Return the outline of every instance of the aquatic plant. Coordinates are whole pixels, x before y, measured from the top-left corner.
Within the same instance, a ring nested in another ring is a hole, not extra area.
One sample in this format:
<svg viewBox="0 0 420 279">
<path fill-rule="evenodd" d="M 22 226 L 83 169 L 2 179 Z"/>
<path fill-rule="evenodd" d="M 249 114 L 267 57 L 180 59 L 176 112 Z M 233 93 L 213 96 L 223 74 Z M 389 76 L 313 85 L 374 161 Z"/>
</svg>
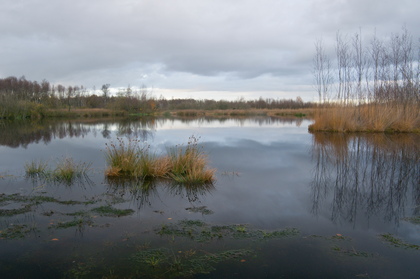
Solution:
<svg viewBox="0 0 420 279">
<path fill-rule="evenodd" d="M 418 245 L 407 243 L 404 241 L 400 239 L 389 233 L 385 233 L 387 234 L 380 234 L 381 239 L 392 245 L 396 247 L 399 247 L 413 249 L 419 250 L 420 249 L 420 245 Z"/>
<path fill-rule="evenodd" d="M 105 205 L 107 206 L 103 206 L 96 208 L 92 209 L 92 211 L 97 213 L 101 215 L 101 216 L 116 217 L 125 216 L 130 215 L 134 213 L 134 210 L 130 209 L 118 209 L 113 207 L 109 205 Z"/>
<path fill-rule="evenodd" d="M 165 224 L 155 230 L 156 234 L 163 236 L 177 237 L 185 237 L 198 242 L 208 242 L 214 239 L 226 238 L 241 239 L 258 239 L 262 240 L 278 238 L 284 238 L 296 236 L 299 234 L 299 230 L 295 228 L 286 228 L 282 230 L 268 231 L 253 229 L 244 224 L 240 224 L 221 226 L 216 225 L 212 226 L 200 220 L 182 220 L 175 224 Z"/>
<path fill-rule="evenodd" d="M 131 139 L 126 142 L 122 139 L 118 138 L 118 143 L 114 143 L 106 144 L 106 159 L 109 166 L 104 173 L 108 177 L 128 177 L 144 179 L 169 178 L 180 184 L 194 184 L 213 183 L 215 170 L 207 168 L 207 157 L 204 153 L 198 146 L 198 138 L 191 136 L 186 147 L 179 146 L 168 149 L 168 156 L 162 156 L 160 157 L 155 154 L 150 152 L 150 146 L 146 145 L 135 139 Z"/>
<path fill-rule="evenodd" d="M 58 162 L 57 166 L 56 167 L 52 173 L 52 177 L 56 180 L 61 182 L 72 183 L 75 177 L 80 177 L 87 174 L 87 173 L 90 169 L 91 164 L 89 163 L 75 163 L 72 158 L 68 157 L 65 157 L 62 161 Z"/>
<path fill-rule="evenodd" d="M 213 182 L 214 178 L 215 169 L 207 169 L 207 156 L 198 146 L 199 137 L 191 136 L 185 149 L 180 146 L 168 149 L 171 167 L 170 176 L 177 182 L 183 184 L 200 184 L 209 183 Z"/>
<path fill-rule="evenodd" d="M 51 224 L 50 228 L 63 229 L 74 227 L 77 227 L 82 228 L 87 225 L 91 226 L 93 225 L 93 221 L 88 217 L 79 217 L 69 221 L 62 221 L 58 222 L 55 224 Z"/>
<path fill-rule="evenodd" d="M 25 224 L 20 225 L 18 224 L 11 224 L 10 226 L 5 229 L 0 230 L 0 238 L 11 239 L 23 238 L 28 234 L 33 231 L 37 231 L 36 225 L 34 223 L 30 226 L 29 226 Z"/>
<path fill-rule="evenodd" d="M 71 183 L 73 182 L 75 178 L 80 178 L 87 175 L 90 170 L 91 163 L 85 163 L 81 162 L 77 163 L 70 157 L 64 157 L 60 162 L 59 160 L 54 170 L 48 169 L 48 163 L 41 161 L 33 161 L 26 163 L 24 167 L 26 175 L 31 178 L 42 177 L 60 182 Z"/>
<path fill-rule="evenodd" d="M 32 177 L 32 176 L 36 176 L 47 175 L 49 171 L 48 170 L 48 163 L 40 160 L 41 161 L 35 161 L 27 162 L 24 167 L 25 169 L 26 175 Z"/>
<path fill-rule="evenodd" d="M 121 138 L 117 138 L 118 143 L 111 142 L 109 145 L 106 142 L 106 160 L 109 166 L 109 167 L 105 172 L 107 176 L 121 176 L 119 175 L 136 176 L 140 160 L 138 156 L 138 148 L 139 141 L 134 139 L 126 142 Z"/>
<path fill-rule="evenodd" d="M 157 278 L 189 278 L 194 275 L 199 274 L 207 274 L 215 270 L 215 265 L 221 262 L 245 257 L 253 253 L 251 250 L 242 249 L 232 250 L 227 250 L 216 253 L 210 253 L 203 251 L 190 250 L 184 251 L 180 251 L 176 254 L 168 248 L 158 248 L 156 249 L 147 249 L 135 253 L 129 258 L 134 262 L 139 274 L 143 274 L 149 277 L 153 274 Z"/>
</svg>

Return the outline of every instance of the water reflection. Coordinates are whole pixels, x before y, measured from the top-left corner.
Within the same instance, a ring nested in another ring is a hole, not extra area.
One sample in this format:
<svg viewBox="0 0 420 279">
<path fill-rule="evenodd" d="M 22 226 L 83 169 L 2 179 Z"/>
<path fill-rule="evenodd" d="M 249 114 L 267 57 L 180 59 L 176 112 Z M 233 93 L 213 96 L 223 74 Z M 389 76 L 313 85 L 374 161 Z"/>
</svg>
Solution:
<svg viewBox="0 0 420 279">
<path fill-rule="evenodd" d="M 311 211 L 317 215 L 328 197 L 332 197 L 331 212 L 331 219 L 336 222 L 342 220 L 355 224 L 357 217 L 363 215 L 369 219 L 374 216 L 382 216 L 385 221 L 398 223 L 401 218 L 408 214 L 418 215 L 420 211 L 420 169 L 419 158 L 420 136 L 412 134 L 408 135 L 387 135 L 381 134 L 363 135 L 330 134 L 316 133 L 313 137 L 312 158 L 315 163 L 313 178 L 311 185 L 313 206 Z M 404 212 L 410 202 L 413 203 L 412 212 Z"/>
<path fill-rule="evenodd" d="M 144 119 L 98 120 L 91 119 L 81 120 L 51 121 L 41 121 L 37 122 L 23 121 L 10 121 L 2 122 L 2 126 L 0 138 L 0 145 L 16 148 L 21 147 L 25 148 L 32 143 L 40 143 L 49 144 L 53 139 L 76 138 L 85 137 L 91 133 L 95 134 L 99 131 L 103 138 L 110 138 L 113 130 L 115 130 L 117 136 L 123 136 L 136 137 L 145 141 L 153 138 L 155 132 L 156 124 L 154 120 Z"/>
<path fill-rule="evenodd" d="M 247 118 L 243 117 L 232 118 L 232 117 L 221 118 L 207 117 L 199 118 L 136 118 L 114 119 L 84 119 L 53 121 L 51 120 L 33 121 L 0 121 L 1 132 L 0 137 L 0 146 L 7 146 L 13 148 L 21 147 L 25 148 L 32 143 L 42 143 L 47 144 L 56 139 L 85 137 L 91 133 L 95 135 L 99 132 L 103 138 L 110 139 L 114 131 L 117 137 L 134 137 L 144 141 L 153 141 L 157 128 L 166 125 L 178 125 L 176 123 L 205 125 L 210 124 L 222 124 L 228 121 L 232 121 L 236 125 L 241 127 L 249 124 L 266 125 L 279 124 L 300 126 L 304 119 L 292 118 L 260 117 Z"/>
<path fill-rule="evenodd" d="M 245 124 L 256 124 L 259 126 L 277 124 L 281 124 L 296 125 L 296 127 L 300 127 L 304 119 L 295 117 L 281 117 L 259 116 L 252 117 L 246 116 L 240 117 L 224 116 L 214 117 L 210 116 L 201 117 L 197 118 L 187 117 L 167 119 L 169 121 L 180 121 L 187 124 L 192 122 L 196 122 L 199 124 L 213 124 L 216 122 L 222 124 L 228 121 L 232 121 L 239 126 L 245 126 Z"/>
<path fill-rule="evenodd" d="M 134 179 L 119 177 L 121 178 L 106 178 L 108 187 L 107 193 L 113 195 L 133 201 L 136 201 L 138 209 L 140 209 L 145 206 L 152 206 L 151 199 L 159 199 L 159 191 L 167 191 L 171 196 L 178 196 L 182 198 L 186 198 L 189 202 L 198 202 L 200 198 L 211 192 L 214 188 L 214 185 L 210 183 L 207 184 L 191 185 L 182 184 L 160 179 L 146 180 L 132 180 Z"/>
</svg>

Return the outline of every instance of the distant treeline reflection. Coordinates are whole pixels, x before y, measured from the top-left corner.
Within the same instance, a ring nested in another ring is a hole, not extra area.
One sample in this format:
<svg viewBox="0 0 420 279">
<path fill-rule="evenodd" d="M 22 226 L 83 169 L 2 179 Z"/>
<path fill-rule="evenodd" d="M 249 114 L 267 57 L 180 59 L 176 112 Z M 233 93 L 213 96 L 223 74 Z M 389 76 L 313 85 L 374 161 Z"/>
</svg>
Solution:
<svg viewBox="0 0 420 279">
<path fill-rule="evenodd" d="M 73 138 L 84 137 L 91 133 L 97 134 L 99 131 L 101 137 L 109 138 L 112 132 L 111 126 L 117 136 L 132 136 L 146 140 L 154 135 L 154 130 L 156 123 L 152 120 L 127 119 L 115 120 L 97 120 L 89 119 L 85 120 L 37 121 L 33 122 L 25 121 L 5 121 L 0 123 L 1 128 L 0 139 L 0 145 L 8 146 L 14 148 L 22 147 L 26 148 L 28 144 L 35 143 L 43 143 L 48 144 L 52 139 Z"/>
<path fill-rule="evenodd" d="M 420 148 L 420 135 L 410 134 L 387 135 L 383 134 L 370 134 L 358 135 L 314 133 L 313 138 L 312 156 L 315 163 L 314 175 L 312 185 L 313 213 L 318 214 L 322 204 L 332 196 L 331 213 L 331 220 L 336 221 L 343 220 L 355 224 L 357 217 L 363 215 L 368 218 L 375 217 L 382 217 L 385 221 L 399 223 L 399 220 L 407 215 L 420 215 L 420 166 L 419 162 Z"/>
<path fill-rule="evenodd" d="M 223 123 L 229 120 L 234 120 L 240 127 L 246 123 L 256 123 L 259 125 L 271 124 L 276 123 L 300 126 L 303 120 L 301 119 L 295 119 L 268 117 L 240 118 L 222 118 L 203 117 L 199 118 L 135 118 L 113 119 L 87 119 L 65 120 L 52 120 L 28 121 L 0 121 L 0 145 L 15 148 L 21 147 L 25 148 L 32 143 L 41 143 L 48 144 L 52 139 L 73 138 L 77 138 L 86 136 L 91 133 L 99 134 L 105 138 L 110 138 L 113 131 L 116 136 L 126 136 L 135 137 L 144 141 L 153 138 L 158 124 L 163 124 L 168 121 L 174 122 L 179 120 L 183 123 L 197 122 L 204 123 L 216 122 Z"/>
</svg>

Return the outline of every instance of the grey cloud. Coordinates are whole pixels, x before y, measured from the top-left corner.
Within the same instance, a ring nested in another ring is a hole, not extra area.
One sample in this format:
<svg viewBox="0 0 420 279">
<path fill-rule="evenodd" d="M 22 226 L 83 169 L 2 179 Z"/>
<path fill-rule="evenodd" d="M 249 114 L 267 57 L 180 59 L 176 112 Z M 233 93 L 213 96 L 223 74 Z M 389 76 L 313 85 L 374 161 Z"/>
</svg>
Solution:
<svg viewBox="0 0 420 279">
<path fill-rule="evenodd" d="M 315 38 L 322 37 L 333 42 L 336 30 L 353 33 L 361 27 L 369 33 L 376 27 L 384 33 L 397 31 L 405 23 L 416 38 L 419 20 L 416 14 L 420 7 L 415 0 L 389 1 L 356 1 L 303 0 L 289 1 L 267 0 L 200 0 L 159 1 L 155 0 L 86 0 L 3 0 L 0 4 L 0 75 L 25 75 L 29 78 L 38 79 L 46 78 L 52 82 L 65 81 L 76 83 L 90 84 L 99 83 L 101 79 L 116 86 L 126 86 L 128 82 L 154 82 L 153 86 L 177 87 L 183 82 L 186 89 L 206 84 L 225 82 L 211 88 L 232 87 L 249 86 L 251 82 L 255 88 L 265 88 L 265 84 L 258 84 L 269 76 L 278 82 L 278 89 L 293 80 L 297 86 L 308 83 L 308 72 L 310 72 Z M 176 81 L 174 73 L 183 73 L 184 81 Z M 147 73 L 150 78 L 139 78 Z M 185 84 L 186 80 L 190 80 L 192 84 Z"/>
</svg>

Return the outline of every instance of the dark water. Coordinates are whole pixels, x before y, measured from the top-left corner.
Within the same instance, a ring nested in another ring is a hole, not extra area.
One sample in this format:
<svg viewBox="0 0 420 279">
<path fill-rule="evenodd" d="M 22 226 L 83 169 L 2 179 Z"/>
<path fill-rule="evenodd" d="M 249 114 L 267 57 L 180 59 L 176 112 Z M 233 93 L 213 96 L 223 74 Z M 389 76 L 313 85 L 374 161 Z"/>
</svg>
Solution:
<svg viewBox="0 0 420 279">
<path fill-rule="evenodd" d="M 0 278 L 241 278 L 417 278 L 420 271 L 420 227 L 418 223 L 420 212 L 420 135 L 367 135 L 311 134 L 306 131 L 310 121 L 297 121 L 268 118 L 249 119 L 141 120 L 100 120 L 45 122 L 0 122 Z M 186 144 L 191 134 L 199 138 L 199 144 L 208 155 L 210 167 L 217 169 L 215 184 L 191 188 L 166 182 L 147 183 L 127 181 L 110 181 L 105 178 L 105 144 L 120 138 L 136 138 L 146 142 L 158 154 L 164 154 L 169 147 Z M 48 162 L 52 168 L 65 158 L 91 163 L 91 171 L 71 183 L 42 178 L 25 177 L 25 164 L 32 161 Z M 104 216 L 93 210 L 102 206 L 134 210 L 127 216 Z M 394 245 L 382 238 L 384 233 L 400 241 Z"/>
</svg>

